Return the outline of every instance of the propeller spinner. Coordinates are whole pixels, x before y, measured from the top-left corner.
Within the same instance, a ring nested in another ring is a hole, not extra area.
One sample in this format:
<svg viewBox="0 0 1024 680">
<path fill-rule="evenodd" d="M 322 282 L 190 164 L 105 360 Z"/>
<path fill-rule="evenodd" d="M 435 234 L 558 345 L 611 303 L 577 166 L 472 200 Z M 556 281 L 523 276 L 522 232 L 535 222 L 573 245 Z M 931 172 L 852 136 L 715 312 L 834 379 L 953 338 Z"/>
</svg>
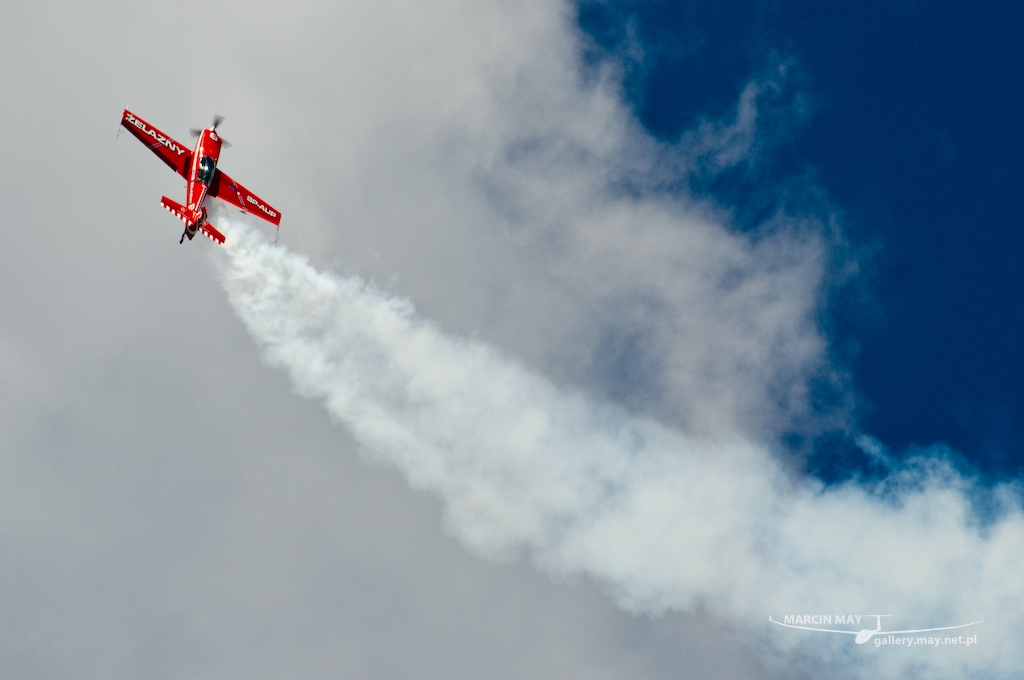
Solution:
<svg viewBox="0 0 1024 680">
<path fill-rule="evenodd" d="M 224 121 L 224 117 L 220 115 L 214 115 L 212 122 L 211 130 L 216 131 L 217 127 Z M 202 133 L 202 129 L 190 128 L 189 132 L 193 138 L 197 137 Z M 222 147 L 227 148 L 231 146 L 231 143 L 221 137 Z"/>
</svg>

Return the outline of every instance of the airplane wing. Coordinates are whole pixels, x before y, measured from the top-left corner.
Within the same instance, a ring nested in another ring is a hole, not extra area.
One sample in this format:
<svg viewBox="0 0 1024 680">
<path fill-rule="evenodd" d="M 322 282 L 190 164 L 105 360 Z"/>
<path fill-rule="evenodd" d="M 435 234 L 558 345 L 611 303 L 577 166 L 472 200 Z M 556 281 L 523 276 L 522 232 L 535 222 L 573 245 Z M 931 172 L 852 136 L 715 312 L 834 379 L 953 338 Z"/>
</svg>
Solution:
<svg viewBox="0 0 1024 680">
<path fill-rule="evenodd" d="M 123 115 L 121 125 L 148 147 L 170 167 L 186 179 L 191 164 L 192 152 L 183 145 L 160 131 L 125 108 Z"/>
<path fill-rule="evenodd" d="M 218 169 L 209 188 L 209 195 L 222 199 L 234 205 L 244 211 L 262 218 L 278 227 L 281 219 L 281 213 Z"/>
</svg>

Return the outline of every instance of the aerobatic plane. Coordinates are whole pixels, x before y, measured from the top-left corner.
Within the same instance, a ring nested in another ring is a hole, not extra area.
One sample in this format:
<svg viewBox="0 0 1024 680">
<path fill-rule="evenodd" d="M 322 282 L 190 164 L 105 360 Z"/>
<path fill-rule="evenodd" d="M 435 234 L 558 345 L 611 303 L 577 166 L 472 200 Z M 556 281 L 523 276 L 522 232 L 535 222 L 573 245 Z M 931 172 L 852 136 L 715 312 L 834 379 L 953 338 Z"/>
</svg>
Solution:
<svg viewBox="0 0 1024 680">
<path fill-rule="evenodd" d="M 197 140 L 194 150 L 190 151 L 183 145 L 125 109 L 120 124 L 146 145 L 164 162 L 187 181 L 186 204 L 180 204 L 165 196 L 160 200 L 163 206 L 186 224 L 180 242 L 187 238 L 191 240 L 198 231 L 222 245 L 226 237 L 209 222 L 204 202 L 207 197 L 216 197 L 233 205 L 245 212 L 259 216 L 279 228 L 281 213 L 221 171 L 217 166 L 221 149 L 231 145 L 218 135 L 217 128 L 224 118 L 216 115 L 210 128 L 189 130 Z"/>
</svg>

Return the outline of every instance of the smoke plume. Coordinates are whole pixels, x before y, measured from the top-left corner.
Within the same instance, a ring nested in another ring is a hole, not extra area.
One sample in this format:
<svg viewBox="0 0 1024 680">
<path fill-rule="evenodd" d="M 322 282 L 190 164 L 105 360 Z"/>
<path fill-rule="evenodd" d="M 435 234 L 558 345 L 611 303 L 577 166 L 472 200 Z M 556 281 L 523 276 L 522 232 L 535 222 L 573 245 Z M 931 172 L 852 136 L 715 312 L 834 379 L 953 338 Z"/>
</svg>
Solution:
<svg viewBox="0 0 1024 680">
<path fill-rule="evenodd" d="M 368 458 L 399 469 L 412 485 L 442 498 L 448 530 L 476 553 L 496 559 L 524 558 L 554 575 L 584 574 L 605 585 L 623 607 L 643 614 L 701 608 L 764 641 L 788 660 L 799 659 L 858 677 L 923 668 L 952 675 L 974 671 L 1010 674 L 1024 668 L 1017 640 L 1024 625 L 1024 589 L 1017 573 L 1024 556 L 1024 518 L 1008 489 L 995 489 L 997 513 L 983 525 L 969 503 L 974 487 L 931 451 L 894 471 L 882 484 L 829 487 L 788 474 L 762 444 L 739 437 L 696 437 L 557 387 L 485 343 L 449 336 L 418 315 L 409 301 L 382 291 L 361 279 L 317 271 L 304 257 L 268 244 L 261 235 L 232 223 L 217 264 L 231 303 L 271 364 L 287 371 L 298 394 L 318 401 L 360 441 Z M 888 629 L 952 625 L 985 618 L 978 647 L 882 651 L 854 645 L 848 637 L 773 629 L 767 617 L 808 613 L 892 614 Z"/>
</svg>

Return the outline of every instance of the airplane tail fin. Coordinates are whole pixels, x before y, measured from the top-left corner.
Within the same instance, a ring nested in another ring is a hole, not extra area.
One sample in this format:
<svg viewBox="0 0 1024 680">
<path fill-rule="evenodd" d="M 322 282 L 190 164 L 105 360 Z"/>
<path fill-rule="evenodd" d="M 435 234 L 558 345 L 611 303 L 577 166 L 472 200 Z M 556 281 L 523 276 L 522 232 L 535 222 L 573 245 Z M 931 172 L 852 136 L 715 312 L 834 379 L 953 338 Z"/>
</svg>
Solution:
<svg viewBox="0 0 1024 680">
<path fill-rule="evenodd" d="M 225 243 L 225 236 L 210 224 L 206 219 L 205 209 L 198 211 L 191 210 L 163 195 L 161 202 L 162 206 L 185 223 L 186 227 L 184 235 L 191 240 L 197 231 L 201 231 L 204 235 L 221 244 Z"/>
</svg>

